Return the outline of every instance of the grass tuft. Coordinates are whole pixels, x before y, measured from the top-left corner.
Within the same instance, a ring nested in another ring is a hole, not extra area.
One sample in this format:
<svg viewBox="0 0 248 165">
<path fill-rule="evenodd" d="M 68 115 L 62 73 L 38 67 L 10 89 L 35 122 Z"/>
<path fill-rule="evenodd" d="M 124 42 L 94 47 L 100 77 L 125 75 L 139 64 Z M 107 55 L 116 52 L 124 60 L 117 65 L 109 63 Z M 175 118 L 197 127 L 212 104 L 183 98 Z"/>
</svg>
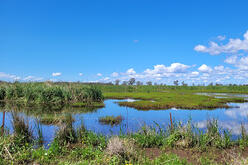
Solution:
<svg viewBox="0 0 248 165">
<path fill-rule="evenodd" d="M 109 116 L 101 117 L 99 118 L 99 122 L 103 124 L 108 124 L 112 126 L 114 125 L 118 125 L 123 121 L 123 117 L 119 115 L 120 116 L 113 117 L 115 116 Z"/>
</svg>

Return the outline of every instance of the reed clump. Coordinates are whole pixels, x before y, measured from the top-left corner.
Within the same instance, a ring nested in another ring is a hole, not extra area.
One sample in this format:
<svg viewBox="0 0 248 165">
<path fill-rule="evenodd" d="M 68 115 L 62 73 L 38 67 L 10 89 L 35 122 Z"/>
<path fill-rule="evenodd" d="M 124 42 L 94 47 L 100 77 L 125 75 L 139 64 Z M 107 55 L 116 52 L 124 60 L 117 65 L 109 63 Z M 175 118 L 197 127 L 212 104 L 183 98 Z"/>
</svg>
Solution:
<svg viewBox="0 0 248 165">
<path fill-rule="evenodd" d="M 40 83 L 36 82 L 24 83 L 14 82 L 16 83 L 8 83 L 0 84 L 0 101 L 13 101 L 27 105 L 37 104 L 42 105 L 59 105 L 72 104 L 77 102 L 81 102 L 90 104 L 92 102 L 103 102 L 103 96 L 101 90 L 95 86 L 91 85 L 71 84 L 59 84 L 48 82 L 50 83 Z"/>
<path fill-rule="evenodd" d="M 111 125 L 111 126 L 120 124 L 123 120 L 123 118 L 120 114 L 119 116 L 114 117 L 116 116 L 108 116 L 100 117 L 99 120 L 100 123 L 107 124 Z"/>
</svg>

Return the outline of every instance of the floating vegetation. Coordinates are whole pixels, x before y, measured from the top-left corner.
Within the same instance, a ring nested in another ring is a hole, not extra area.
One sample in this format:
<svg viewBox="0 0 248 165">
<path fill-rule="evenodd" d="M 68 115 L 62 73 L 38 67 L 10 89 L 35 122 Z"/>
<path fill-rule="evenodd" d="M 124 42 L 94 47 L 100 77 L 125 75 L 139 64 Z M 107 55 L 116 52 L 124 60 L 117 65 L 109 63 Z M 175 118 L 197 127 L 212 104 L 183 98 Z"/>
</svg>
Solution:
<svg viewBox="0 0 248 165">
<path fill-rule="evenodd" d="M 109 116 L 101 117 L 99 118 L 99 122 L 103 124 L 108 124 L 112 126 L 114 125 L 118 125 L 123 121 L 123 117 L 119 115 L 120 116 L 113 117 L 115 116 Z"/>
</svg>

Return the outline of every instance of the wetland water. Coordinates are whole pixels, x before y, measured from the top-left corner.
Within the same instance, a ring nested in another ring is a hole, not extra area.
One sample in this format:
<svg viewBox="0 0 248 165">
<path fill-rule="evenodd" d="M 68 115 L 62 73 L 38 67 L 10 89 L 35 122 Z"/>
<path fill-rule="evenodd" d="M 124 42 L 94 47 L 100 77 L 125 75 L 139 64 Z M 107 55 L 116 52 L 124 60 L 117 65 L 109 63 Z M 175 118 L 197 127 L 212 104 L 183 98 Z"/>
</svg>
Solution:
<svg viewBox="0 0 248 165">
<path fill-rule="evenodd" d="M 170 122 L 170 112 L 175 121 L 180 121 L 185 124 L 191 117 L 192 122 L 199 128 L 202 129 L 206 128 L 207 124 L 207 120 L 213 118 L 217 119 L 220 127 L 230 130 L 233 135 L 240 135 L 240 129 L 242 122 L 247 131 L 248 129 L 248 103 L 228 103 L 235 108 L 223 109 L 219 108 L 214 110 L 194 110 L 174 109 L 174 108 L 166 110 L 151 110 L 147 111 L 137 110 L 133 108 L 123 107 L 119 106 L 116 102 L 125 101 L 136 101 L 131 99 L 123 100 L 104 100 L 105 106 L 106 107 L 93 110 L 73 108 L 67 111 L 63 111 L 60 113 L 70 113 L 75 120 L 73 124 L 75 128 L 81 126 L 82 121 L 86 128 L 95 132 L 107 135 L 119 134 L 121 129 L 123 133 L 129 132 L 133 132 L 138 130 L 145 124 L 149 126 L 155 126 L 155 123 L 159 124 L 162 128 L 166 128 Z M 27 111 L 20 111 L 19 115 L 23 116 L 25 120 L 29 122 L 29 125 L 36 135 L 37 119 L 43 115 L 46 115 L 46 113 L 38 113 L 34 114 Z M 52 141 L 58 127 L 57 125 L 52 125 L 41 123 L 45 144 L 45 145 Z M 99 123 L 98 118 L 106 115 L 115 116 L 121 115 L 124 119 L 120 125 L 115 126 L 107 125 L 103 125 Z M 12 116 L 9 108 L 5 116 L 5 128 L 8 129 L 10 133 L 13 132 L 12 123 Z M 218 97 L 220 96 L 227 97 L 234 96 L 236 95 L 220 94 L 214 94 Z M 3 114 L 3 109 L 0 113 L 0 122 L 2 125 Z M 244 97 L 248 98 L 248 95 L 237 95 L 237 97 Z M 209 95 L 206 92 L 205 95 Z M 35 112 L 35 108 L 33 111 Z"/>
</svg>

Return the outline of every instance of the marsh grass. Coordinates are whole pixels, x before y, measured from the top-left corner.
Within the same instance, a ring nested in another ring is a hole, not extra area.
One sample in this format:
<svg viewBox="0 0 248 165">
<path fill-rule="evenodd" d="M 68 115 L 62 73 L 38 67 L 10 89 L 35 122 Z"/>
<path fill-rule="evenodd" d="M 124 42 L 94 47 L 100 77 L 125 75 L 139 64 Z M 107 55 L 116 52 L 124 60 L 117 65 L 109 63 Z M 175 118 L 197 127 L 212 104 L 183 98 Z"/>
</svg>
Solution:
<svg viewBox="0 0 248 165">
<path fill-rule="evenodd" d="M 57 135 L 47 150 L 43 147 L 33 148 L 32 143 L 27 141 L 24 145 L 19 145 L 18 140 L 15 136 L 7 135 L 0 138 L 0 161 L 4 164 L 9 164 L 12 162 L 15 164 L 27 164 L 31 163 L 46 164 L 63 164 L 66 162 L 69 164 L 181 164 L 187 164 L 186 160 L 172 154 L 163 153 L 165 147 L 167 150 L 171 148 L 191 150 L 208 153 L 208 152 L 219 148 L 218 152 L 230 148 L 239 146 L 242 142 L 243 148 L 247 147 L 247 135 L 244 130 L 239 140 L 233 140 L 230 138 L 231 134 L 227 133 L 220 128 L 217 121 L 213 119 L 208 121 L 206 131 L 204 132 L 199 130 L 190 120 L 185 124 L 178 122 L 173 122 L 173 129 L 170 125 L 165 129 L 157 125 L 153 127 L 144 126 L 139 132 L 116 136 L 107 137 L 87 130 L 82 123 L 81 127 L 76 130 L 73 128 L 72 121 L 72 116 L 68 116 L 68 122 L 62 129 L 58 131 Z M 150 147 L 160 149 L 162 153 L 156 157 L 150 159 L 142 153 Z M 216 163 L 206 157 L 202 160 L 200 156 L 198 161 L 206 164 Z M 247 162 L 247 158 L 241 156 L 239 161 L 237 159 L 233 162 Z M 23 130 L 27 130 L 27 125 L 23 126 L 23 122 L 19 122 Z M 25 132 L 24 136 L 29 136 L 29 134 Z M 226 160 L 228 164 L 233 163 Z M 23 121 L 18 119 L 15 121 Z M 10 152 L 8 153 L 5 148 Z"/>
<path fill-rule="evenodd" d="M 117 125 L 118 125 L 123 121 L 123 117 L 120 115 L 118 116 L 114 117 L 116 116 L 109 116 L 99 117 L 99 122 L 103 124 L 108 124 L 112 126 Z"/>
<path fill-rule="evenodd" d="M 20 140 L 19 143 L 21 145 L 22 145 L 26 143 L 31 143 L 34 139 L 33 137 L 31 128 L 29 126 L 28 122 L 25 122 L 24 118 L 18 115 L 17 113 L 13 112 L 12 115 L 12 124 L 14 131 L 15 136 L 13 136 Z"/>
<path fill-rule="evenodd" d="M 40 123 L 39 119 L 36 119 L 36 123 L 37 135 L 37 139 L 36 140 L 37 146 L 42 146 L 44 142 L 43 134 L 42 127 L 41 123 Z"/>
<path fill-rule="evenodd" d="M 178 91 L 173 91 L 169 92 L 164 92 L 142 93 L 104 93 L 105 98 L 114 99 L 125 99 L 129 98 L 138 99 L 137 101 L 131 102 L 119 102 L 117 103 L 121 106 L 133 107 L 139 110 L 152 110 L 169 109 L 173 108 L 182 109 L 206 109 L 225 108 L 229 108 L 231 107 L 225 103 L 232 102 L 243 102 L 247 101 L 243 98 L 218 98 L 207 96 L 200 95 L 196 95 L 193 93 L 182 93 Z"/>
<path fill-rule="evenodd" d="M 75 129 L 73 127 L 73 120 L 74 120 L 72 116 L 73 115 L 68 114 L 67 116 L 66 114 L 66 121 L 65 123 L 61 123 L 61 124 L 58 131 L 57 131 L 55 139 L 60 145 L 63 145 L 75 143 L 77 142 L 77 135 Z"/>
<path fill-rule="evenodd" d="M 13 101 L 21 103 L 25 105 L 58 105 L 62 106 L 67 104 L 71 104 L 77 102 L 82 102 L 90 104 L 92 102 L 103 102 L 103 96 L 101 90 L 97 87 L 93 85 L 70 84 L 58 84 L 49 82 L 43 83 L 22 83 L 17 82 L 13 83 L 8 83 L 0 84 L 0 100 L 5 101 Z"/>
</svg>

